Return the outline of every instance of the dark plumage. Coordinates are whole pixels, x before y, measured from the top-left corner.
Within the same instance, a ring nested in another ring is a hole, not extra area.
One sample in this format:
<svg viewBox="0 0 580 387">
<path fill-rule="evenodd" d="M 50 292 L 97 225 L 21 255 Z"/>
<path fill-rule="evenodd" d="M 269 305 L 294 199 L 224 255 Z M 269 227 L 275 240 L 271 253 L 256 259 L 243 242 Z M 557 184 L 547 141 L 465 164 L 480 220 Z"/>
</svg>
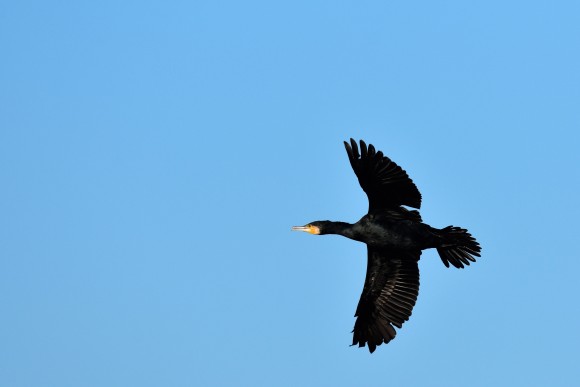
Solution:
<svg viewBox="0 0 580 387">
<path fill-rule="evenodd" d="M 403 205 L 419 209 L 421 205 L 421 195 L 413 182 L 404 170 L 369 144 L 360 140 L 360 150 L 352 138 L 345 146 L 352 167 L 369 201 L 369 211 L 357 223 L 351 224 L 342 222 L 324 221 L 311 222 L 305 226 L 297 226 L 292 229 L 318 235 L 337 234 L 367 244 L 368 260 L 365 283 L 355 315 L 356 320 L 353 332 L 353 344 L 363 348 L 367 343 L 370 353 L 374 352 L 377 346 L 392 340 L 396 334 L 394 327 L 400 328 L 410 317 L 418 295 L 419 285 L 419 275 L 418 262 L 423 249 L 436 248 L 445 266 L 453 265 L 459 269 L 475 261 L 475 257 L 480 257 L 481 245 L 464 229 L 452 226 L 437 229 L 423 223 L 419 211 L 406 209 Z"/>
</svg>

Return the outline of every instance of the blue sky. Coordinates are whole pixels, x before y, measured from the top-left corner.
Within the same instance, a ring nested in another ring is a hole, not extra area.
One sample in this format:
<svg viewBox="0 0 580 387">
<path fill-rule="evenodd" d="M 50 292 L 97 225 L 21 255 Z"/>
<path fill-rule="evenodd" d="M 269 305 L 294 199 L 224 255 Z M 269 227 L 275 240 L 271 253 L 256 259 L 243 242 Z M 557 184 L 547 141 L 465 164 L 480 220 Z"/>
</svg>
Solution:
<svg viewBox="0 0 580 387">
<path fill-rule="evenodd" d="M 578 223 L 580 120 L 580 6 L 574 1 L 311 2 L 149 1 L 55 2 L 23 1 L 0 4 L 0 309 L 0 386 L 318 386 L 322 385 L 509 386 L 577 385 L 580 337 Z M 363 284 L 366 265 L 365 246 L 337 236 L 318 237 L 290 232 L 290 226 L 327 219 L 355 222 L 365 213 L 367 202 L 350 167 L 341 141 L 351 137 L 366 139 L 406 169 L 423 194 L 423 220 L 437 228 L 452 224 L 467 227 L 483 245 L 483 258 L 465 270 L 446 269 L 432 250 L 422 255 L 420 295 L 412 316 L 393 342 L 370 355 L 366 349 L 350 348 L 354 312 Z"/>
</svg>

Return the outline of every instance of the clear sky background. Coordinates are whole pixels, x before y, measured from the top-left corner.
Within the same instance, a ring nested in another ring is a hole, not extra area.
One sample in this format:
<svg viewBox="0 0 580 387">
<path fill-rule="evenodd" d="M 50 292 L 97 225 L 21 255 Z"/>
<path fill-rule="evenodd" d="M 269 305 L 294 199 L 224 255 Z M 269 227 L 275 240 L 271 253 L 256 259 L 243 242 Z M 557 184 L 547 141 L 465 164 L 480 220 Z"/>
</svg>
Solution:
<svg viewBox="0 0 580 387">
<path fill-rule="evenodd" d="M 49 2 L 21 0 L 0 4 L 0 385 L 10 387 L 39 386 L 352 386 L 356 385 L 423 386 L 571 386 L 580 384 L 579 232 L 580 162 L 580 4 L 575 1 L 440 1 L 436 2 L 338 1 L 75 1 Z M 367 202 L 350 167 L 341 141 L 352 137 L 370 142 L 406 169 L 423 194 L 423 219 L 432 226 L 466 226 L 483 245 L 483 258 L 465 270 L 446 269 L 433 250 L 422 255 L 420 295 L 412 316 L 394 341 L 370 355 L 367 350 L 350 347 L 355 308 L 364 282 L 366 246 L 337 236 L 317 237 L 289 231 L 291 226 L 327 219 L 355 222 L 366 212 Z"/>
</svg>

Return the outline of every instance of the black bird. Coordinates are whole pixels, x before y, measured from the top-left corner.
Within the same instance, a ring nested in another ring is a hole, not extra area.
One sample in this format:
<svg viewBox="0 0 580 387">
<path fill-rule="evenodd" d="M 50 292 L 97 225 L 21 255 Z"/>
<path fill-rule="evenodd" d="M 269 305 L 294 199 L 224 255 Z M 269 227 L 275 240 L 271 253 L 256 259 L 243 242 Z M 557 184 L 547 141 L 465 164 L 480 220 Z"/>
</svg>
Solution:
<svg viewBox="0 0 580 387">
<path fill-rule="evenodd" d="M 464 229 L 452 225 L 439 230 L 423 223 L 418 210 L 407 210 L 404 206 L 420 209 L 422 195 L 404 170 L 370 144 L 360 141 L 360 153 L 356 142 L 351 138 L 350 143 L 344 142 L 351 165 L 369 201 L 369 212 L 354 224 L 330 221 L 316 221 L 303 226 L 296 226 L 291 229 L 317 235 L 336 234 L 367 244 L 368 260 L 365 283 L 355 314 L 356 320 L 353 332 L 353 343 L 363 347 L 367 344 L 371 354 L 380 344 L 390 342 L 396 335 L 395 327 L 400 328 L 410 317 L 418 295 L 419 285 L 419 274 L 418 263 L 422 250 L 435 247 L 446 268 L 449 264 L 461 269 L 480 256 L 480 244 Z"/>
</svg>

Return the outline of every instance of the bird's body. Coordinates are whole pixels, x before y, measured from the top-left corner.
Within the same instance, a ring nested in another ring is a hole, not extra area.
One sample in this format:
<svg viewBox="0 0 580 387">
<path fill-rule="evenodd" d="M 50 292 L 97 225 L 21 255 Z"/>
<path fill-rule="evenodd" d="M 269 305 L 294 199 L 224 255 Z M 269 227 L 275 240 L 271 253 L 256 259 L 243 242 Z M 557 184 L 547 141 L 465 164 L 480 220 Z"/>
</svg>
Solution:
<svg viewBox="0 0 580 387">
<path fill-rule="evenodd" d="M 387 213 L 380 213 L 366 215 L 353 225 L 355 232 L 355 240 L 366 243 L 370 247 L 379 249 L 410 250 L 422 250 L 428 248 L 435 247 L 438 239 L 433 232 L 431 227 L 421 222 L 405 219 L 398 219 Z"/>
<path fill-rule="evenodd" d="M 317 221 L 292 229 L 316 234 L 337 234 L 366 244 L 368 252 L 367 272 L 363 291 L 355 314 L 357 318 L 354 329 L 353 345 L 357 344 L 361 347 L 368 344 L 371 354 L 381 343 L 387 343 L 395 337 L 396 332 L 393 326 L 400 328 L 410 316 L 418 295 L 419 281 L 418 261 L 423 249 L 436 248 L 444 264 L 462 268 L 480 256 L 481 247 L 466 230 L 451 226 L 441 229 L 434 228 L 422 222 L 419 211 L 406 209 L 403 205 L 419 209 L 421 202 L 421 195 L 413 182 L 401 168 L 380 152 L 376 152 L 373 146 L 360 141 L 361 152 L 352 138 L 350 144 L 345 142 L 351 165 L 369 199 L 369 212 L 354 224 L 329 221 Z"/>
<path fill-rule="evenodd" d="M 436 247 L 438 240 L 435 229 L 421 222 L 407 219 L 400 219 L 386 212 L 378 212 L 365 215 L 357 222 L 353 224 L 342 222 L 337 222 L 325 221 L 325 234 L 331 233 L 341 235 L 354 240 L 365 243 L 369 246 L 379 249 L 412 250 Z"/>
</svg>

